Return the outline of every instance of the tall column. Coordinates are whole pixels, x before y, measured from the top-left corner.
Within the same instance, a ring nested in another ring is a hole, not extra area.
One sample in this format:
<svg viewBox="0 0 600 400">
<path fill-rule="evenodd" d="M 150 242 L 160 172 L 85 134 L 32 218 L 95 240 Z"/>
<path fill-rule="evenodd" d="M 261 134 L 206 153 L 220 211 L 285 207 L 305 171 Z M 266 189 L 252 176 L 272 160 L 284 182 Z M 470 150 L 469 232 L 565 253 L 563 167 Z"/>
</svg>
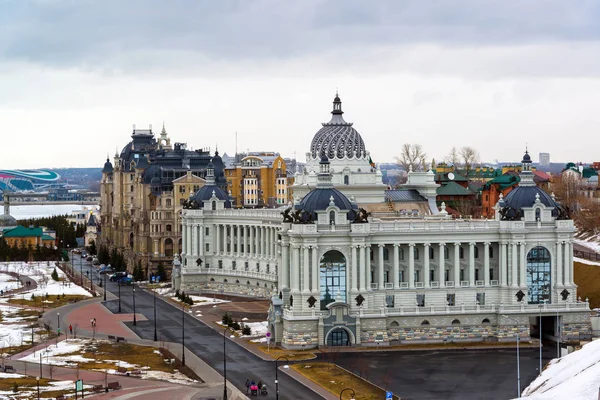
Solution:
<svg viewBox="0 0 600 400">
<path fill-rule="evenodd" d="M 236 228 L 236 234 L 237 246 L 237 250 L 236 254 L 239 258 L 242 254 L 241 252 L 242 236 L 242 227 L 241 225 L 237 225 Z"/>
<path fill-rule="evenodd" d="M 500 242 L 500 267 L 501 271 L 500 272 L 501 286 L 505 287 L 509 285 L 508 276 L 508 259 L 507 242 Z"/>
<path fill-rule="evenodd" d="M 351 291 L 356 293 L 357 289 L 357 272 L 358 266 L 357 245 L 352 245 L 352 259 L 351 280 Z"/>
<path fill-rule="evenodd" d="M 263 256 L 266 260 L 268 257 L 268 227 L 264 227 L 262 228 L 263 234 L 263 249 L 262 254 L 263 252 Z"/>
<path fill-rule="evenodd" d="M 486 242 L 482 245 L 484 245 L 484 267 L 483 265 L 484 271 L 484 284 L 486 287 L 490 285 L 490 262 L 489 264 L 490 259 L 489 254 L 490 256 L 489 249 L 491 244 L 488 242 Z"/>
<path fill-rule="evenodd" d="M 414 243 L 410 243 L 408 248 L 409 258 L 409 269 L 408 274 L 409 288 L 413 289 L 415 286 L 415 278 L 414 274 L 415 270 L 414 261 L 414 248 L 415 244 Z"/>
<path fill-rule="evenodd" d="M 518 245 L 515 241 L 512 244 L 512 258 L 511 263 L 512 261 L 511 270 L 511 286 L 514 288 L 518 288 Z"/>
<path fill-rule="evenodd" d="M 360 292 L 364 292 L 366 289 L 366 270 L 365 249 L 365 245 L 361 245 L 359 249 L 359 286 Z"/>
<path fill-rule="evenodd" d="M 273 234 L 272 247 L 272 258 L 276 259 L 277 257 L 277 248 L 278 232 L 277 228 L 273 228 L 272 230 Z"/>
<path fill-rule="evenodd" d="M 393 243 L 393 287 L 394 289 L 398 289 L 400 288 L 399 281 L 399 245 L 395 243 L 394 245 Z"/>
<path fill-rule="evenodd" d="M 200 244 L 199 255 L 202 256 L 204 255 L 204 250 L 205 246 L 204 241 L 205 232 L 205 228 L 203 224 L 202 223 L 199 227 L 199 232 Z"/>
<path fill-rule="evenodd" d="M 439 260 L 438 271 L 438 278 L 440 288 L 445 286 L 445 243 L 439 243 L 439 252 L 438 256 Z"/>
<path fill-rule="evenodd" d="M 320 290 L 319 285 L 319 276 L 320 270 L 319 272 L 318 247 L 316 246 L 312 246 L 312 291 L 315 297 L 318 299 L 320 294 L 319 291 Z"/>
<path fill-rule="evenodd" d="M 454 243 L 454 281 L 455 287 L 460 287 L 460 247 L 461 243 L 456 242 L 458 243 Z"/>
<path fill-rule="evenodd" d="M 260 226 L 258 228 L 258 244 L 259 248 L 258 250 L 258 254 L 260 258 L 264 258 L 264 252 L 265 254 L 264 245 L 264 227 Z"/>
<path fill-rule="evenodd" d="M 265 230 L 266 235 L 265 236 L 265 244 L 266 242 L 265 249 L 265 258 L 269 259 L 270 257 L 270 247 L 271 233 L 271 229 L 270 227 L 266 227 Z"/>
<path fill-rule="evenodd" d="M 303 283 L 302 288 L 303 288 L 302 292 L 306 294 L 310 293 L 310 271 L 309 250 L 309 246 L 303 246 L 303 259 L 302 263 L 303 277 Z"/>
<path fill-rule="evenodd" d="M 215 224 L 214 227 L 213 232 L 214 230 L 214 235 L 216 242 L 213 253 L 216 255 L 219 255 L 220 253 L 220 226 L 219 224 Z"/>
<path fill-rule="evenodd" d="M 365 248 L 366 276 L 366 288 L 367 290 L 371 290 L 371 277 L 372 279 L 371 270 L 371 245 L 366 245 Z"/>
<path fill-rule="evenodd" d="M 378 289 L 382 291 L 385 287 L 384 282 L 384 249 L 385 245 L 379 243 L 378 248 L 378 261 L 377 265 L 378 275 Z"/>
<path fill-rule="evenodd" d="M 197 257 L 198 238 L 197 237 L 197 224 L 192 224 L 191 228 L 192 237 L 192 241 L 191 252 L 193 257 Z"/>
<path fill-rule="evenodd" d="M 254 257 L 255 255 L 255 249 L 254 226 L 250 226 L 249 229 L 249 241 L 248 245 L 249 249 L 249 257 Z"/>
<path fill-rule="evenodd" d="M 228 235 L 228 230 L 230 227 L 230 225 L 225 224 L 223 227 L 223 252 L 226 256 L 229 252 L 228 249 L 228 245 L 230 241 Z"/>
<path fill-rule="evenodd" d="M 282 244 L 282 262 L 281 275 L 281 279 L 280 290 L 289 289 L 289 270 L 290 266 L 289 253 L 289 244 Z"/>
<path fill-rule="evenodd" d="M 474 285 L 475 287 L 475 253 L 474 255 L 475 247 L 475 243 L 470 241 L 469 246 L 469 286 L 473 287 Z"/>
<path fill-rule="evenodd" d="M 430 244 L 428 243 L 424 243 L 423 246 L 423 277 L 424 287 L 427 288 L 430 286 L 430 261 L 429 252 Z"/>
<path fill-rule="evenodd" d="M 192 243 L 192 239 L 191 230 L 192 230 L 191 223 L 188 223 L 185 228 L 186 234 L 186 252 L 187 254 L 191 254 Z"/>
<path fill-rule="evenodd" d="M 564 273 L 564 278 L 565 286 L 572 286 L 573 284 L 572 278 L 573 264 L 573 242 L 565 242 L 565 250 Z"/>
<path fill-rule="evenodd" d="M 250 233 L 250 226 L 245 226 L 244 229 L 244 236 L 243 240 L 244 244 L 244 252 L 246 257 L 250 257 L 250 242 L 249 237 Z"/>
<path fill-rule="evenodd" d="M 526 269 L 527 265 L 526 256 L 526 243 L 521 241 L 520 246 L 520 254 L 519 277 L 520 285 L 521 287 L 525 287 L 527 286 L 526 279 Z"/>
<path fill-rule="evenodd" d="M 555 285 L 559 287 L 563 287 L 564 286 L 563 281 L 563 254 L 562 249 L 563 245 L 561 241 L 557 242 L 556 243 L 556 263 L 555 261 L 556 267 L 556 283 Z"/>
<path fill-rule="evenodd" d="M 157 257 L 159 256 L 160 252 L 159 240 L 158 239 L 154 239 L 153 242 L 154 252 L 154 256 Z"/>
<path fill-rule="evenodd" d="M 292 278 L 292 292 L 299 292 L 300 285 L 300 245 L 293 245 L 293 262 L 290 267 L 290 271 Z"/>
</svg>

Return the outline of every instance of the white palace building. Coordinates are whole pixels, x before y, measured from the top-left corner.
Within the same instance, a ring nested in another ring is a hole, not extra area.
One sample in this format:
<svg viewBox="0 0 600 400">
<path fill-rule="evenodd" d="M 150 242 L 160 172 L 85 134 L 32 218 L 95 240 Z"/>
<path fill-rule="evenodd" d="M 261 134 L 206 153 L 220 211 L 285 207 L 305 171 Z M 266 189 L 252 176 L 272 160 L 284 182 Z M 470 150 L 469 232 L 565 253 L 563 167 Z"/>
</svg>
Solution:
<svg viewBox="0 0 600 400">
<path fill-rule="evenodd" d="M 401 190 L 387 190 L 381 181 L 381 172 L 373 167 L 362 138 L 352 126 L 343 119 L 340 98 L 335 96 L 332 120 L 324 124 L 312 141 L 305 171 L 298 172 L 293 190 L 296 197 L 294 203 L 279 209 L 232 209 L 227 193 L 215 185 L 211 165 L 207 171 L 207 183 L 191 199 L 194 206 L 183 210 L 183 244 L 182 261 L 174 260 L 173 285 L 187 293 L 204 292 L 227 293 L 271 299 L 268 324 L 276 342 L 287 348 L 310 348 L 320 346 L 384 346 L 397 344 L 457 341 L 511 341 L 538 336 L 540 323 L 545 335 L 570 340 L 591 333 L 589 303 L 577 298 L 577 287 L 573 282 L 573 222 L 553 198 L 534 185 L 528 152 L 524 155 L 520 184 L 496 205 L 495 220 L 452 219 L 444 209 L 436 209 L 434 176 L 432 172 L 409 172 L 408 183 Z"/>
</svg>

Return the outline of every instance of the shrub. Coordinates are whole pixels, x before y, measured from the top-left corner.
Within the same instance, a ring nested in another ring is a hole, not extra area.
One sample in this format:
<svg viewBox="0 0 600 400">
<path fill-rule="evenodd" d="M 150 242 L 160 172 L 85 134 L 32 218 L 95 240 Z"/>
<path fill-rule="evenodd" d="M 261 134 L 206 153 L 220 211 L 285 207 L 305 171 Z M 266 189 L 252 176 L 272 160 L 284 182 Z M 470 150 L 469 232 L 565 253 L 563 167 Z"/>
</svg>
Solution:
<svg viewBox="0 0 600 400">
<path fill-rule="evenodd" d="M 54 268 L 52 273 L 51 276 L 53 280 L 58 281 L 59 279 L 58 274 L 56 270 L 56 268 Z"/>
<path fill-rule="evenodd" d="M 13 393 L 18 393 L 19 387 L 18 389 L 18 385 L 15 381 L 12 388 Z"/>
<path fill-rule="evenodd" d="M 180 292 L 178 288 L 175 293 L 175 295 L 178 299 L 180 296 Z"/>
<path fill-rule="evenodd" d="M 33 301 L 36 299 L 35 294 L 32 293 L 31 298 L 32 302 Z"/>
<path fill-rule="evenodd" d="M 235 330 L 239 330 L 241 329 L 240 324 L 236 321 L 234 322 L 230 325 L 231 328 Z"/>
<path fill-rule="evenodd" d="M 179 300 L 183 301 L 185 298 L 185 293 L 183 290 L 180 294 L 179 298 L 178 296 Z"/>
<path fill-rule="evenodd" d="M 251 335 L 251 328 L 249 326 L 245 325 L 243 325 L 242 328 L 242 334 L 245 335 Z"/>
<path fill-rule="evenodd" d="M 231 322 L 232 324 L 232 319 L 230 314 L 229 313 L 225 313 L 222 318 L 222 321 L 223 325 L 230 326 Z"/>
</svg>

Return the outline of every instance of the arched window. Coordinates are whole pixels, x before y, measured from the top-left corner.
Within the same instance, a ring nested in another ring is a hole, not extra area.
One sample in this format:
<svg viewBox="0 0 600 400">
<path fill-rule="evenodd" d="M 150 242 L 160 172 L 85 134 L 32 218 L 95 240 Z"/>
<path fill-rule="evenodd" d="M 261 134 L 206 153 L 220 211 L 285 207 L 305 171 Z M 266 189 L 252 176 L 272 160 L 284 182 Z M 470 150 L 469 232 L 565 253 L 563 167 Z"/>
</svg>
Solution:
<svg viewBox="0 0 600 400">
<path fill-rule="evenodd" d="M 335 301 L 339 297 L 341 301 L 346 302 L 346 260 L 343 254 L 336 250 L 332 250 L 325 253 L 320 260 L 320 271 L 319 275 L 320 279 L 319 288 L 320 286 L 320 309 L 325 310 L 327 304 Z"/>
<path fill-rule="evenodd" d="M 213 278 L 211 278 L 210 281 L 213 282 L 216 280 Z"/>
<path fill-rule="evenodd" d="M 164 244 L 164 251 L 165 257 L 173 257 L 173 240 L 170 238 L 166 238 Z"/>
<path fill-rule="evenodd" d="M 399 247 L 399 258 L 400 260 L 404 260 L 404 249 L 401 247 Z"/>
<path fill-rule="evenodd" d="M 250 281 L 247 281 L 246 284 L 249 285 L 251 284 Z"/>
<path fill-rule="evenodd" d="M 452 325 L 454 326 L 461 325 L 460 321 L 458 319 L 454 319 L 451 324 Z"/>
<path fill-rule="evenodd" d="M 384 260 L 389 260 L 389 252 L 387 248 L 385 246 L 383 249 L 383 256 Z"/>
<path fill-rule="evenodd" d="M 459 246 L 459 257 L 460 259 L 464 259 L 464 248 L 461 246 Z"/>
<path fill-rule="evenodd" d="M 399 323 L 396 321 L 392 321 L 390 324 L 390 328 L 395 328 L 399 327 Z"/>
<path fill-rule="evenodd" d="M 537 220 L 538 222 L 541 218 L 541 210 L 540 208 L 536 208 L 535 213 L 536 222 Z"/>
<path fill-rule="evenodd" d="M 527 255 L 527 261 L 526 278 L 528 289 L 528 304 L 539 304 L 545 301 L 550 301 L 551 277 L 551 259 L 549 251 L 545 247 L 537 246 L 529 251 Z"/>
<path fill-rule="evenodd" d="M 216 201 L 212 201 L 211 204 L 211 206 L 212 210 L 216 210 Z"/>
<path fill-rule="evenodd" d="M 434 251 L 433 247 L 429 247 L 429 257 L 432 261 L 434 258 Z"/>
<path fill-rule="evenodd" d="M 414 250 L 414 258 L 415 260 L 419 260 L 419 248 L 417 246 L 413 246 Z"/>
<path fill-rule="evenodd" d="M 490 320 L 487 318 L 486 318 L 482 320 L 482 324 L 485 325 L 490 325 Z"/>
<path fill-rule="evenodd" d="M 239 280 L 235 280 L 237 281 L 234 283 L 239 284 Z"/>
<path fill-rule="evenodd" d="M 430 324 L 428 320 L 424 320 L 421 322 L 421 326 L 430 326 Z"/>
<path fill-rule="evenodd" d="M 329 221 L 330 225 L 334 225 L 335 223 L 335 211 L 331 210 L 333 211 L 330 211 L 329 216 Z"/>
<path fill-rule="evenodd" d="M 350 176 L 346 175 L 344 177 L 344 183 L 345 185 L 349 185 L 349 177 Z"/>
<path fill-rule="evenodd" d="M 223 282 L 226 283 L 229 281 L 225 278 L 224 280 L 223 278 Z"/>
<path fill-rule="evenodd" d="M 489 256 L 490 258 L 494 258 L 494 249 L 493 245 L 489 245 Z"/>
<path fill-rule="evenodd" d="M 474 258 L 478 259 L 479 258 L 479 254 L 478 247 L 476 246 L 474 246 Z"/>
<path fill-rule="evenodd" d="M 448 260 L 449 258 L 449 250 L 447 246 L 444 246 L 444 259 Z"/>
</svg>

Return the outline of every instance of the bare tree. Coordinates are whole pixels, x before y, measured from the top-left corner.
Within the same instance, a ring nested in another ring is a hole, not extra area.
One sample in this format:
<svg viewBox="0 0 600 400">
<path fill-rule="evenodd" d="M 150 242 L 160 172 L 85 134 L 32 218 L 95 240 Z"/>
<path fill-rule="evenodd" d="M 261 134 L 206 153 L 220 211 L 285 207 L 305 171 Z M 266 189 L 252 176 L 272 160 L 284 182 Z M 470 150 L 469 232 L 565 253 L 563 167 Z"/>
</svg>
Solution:
<svg viewBox="0 0 600 400">
<path fill-rule="evenodd" d="M 426 159 L 425 161 L 426 154 L 420 144 L 414 144 L 404 143 L 401 148 L 401 152 L 400 156 L 396 157 L 397 164 L 407 171 L 423 171 L 426 167 Z"/>
<path fill-rule="evenodd" d="M 454 147 L 453 146 L 448 156 L 448 163 L 452 164 L 455 168 L 459 168 L 461 167 L 460 156 L 458 150 Z"/>
<path fill-rule="evenodd" d="M 76 337 L 78 330 L 79 327 L 77 323 L 74 325 L 72 325 L 73 337 L 75 340 L 76 338 Z"/>
<path fill-rule="evenodd" d="M 48 367 L 47 367 L 51 381 L 53 378 L 53 374 L 56 368 L 57 367 L 53 364 L 48 364 Z"/>
<path fill-rule="evenodd" d="M 574 211 L 578 209 L 579 198 L 578 189 L 580 179 L 578 174 L 574 172 L 568 171 L 553 177 L 552 190 L 555 194 L 557 199 L 566 207 Z"/>
<path fill-rule="evenodd" d="M 465 174 L 468 175 L 469 173 L 475 166 L 479 161 L 479 154 L 477 150 L 469 146 L 465 146 L 460 149 L 459 154 L 460 158 L 462 162 L 462 166 L 465 171 Z"/>
</svg>

